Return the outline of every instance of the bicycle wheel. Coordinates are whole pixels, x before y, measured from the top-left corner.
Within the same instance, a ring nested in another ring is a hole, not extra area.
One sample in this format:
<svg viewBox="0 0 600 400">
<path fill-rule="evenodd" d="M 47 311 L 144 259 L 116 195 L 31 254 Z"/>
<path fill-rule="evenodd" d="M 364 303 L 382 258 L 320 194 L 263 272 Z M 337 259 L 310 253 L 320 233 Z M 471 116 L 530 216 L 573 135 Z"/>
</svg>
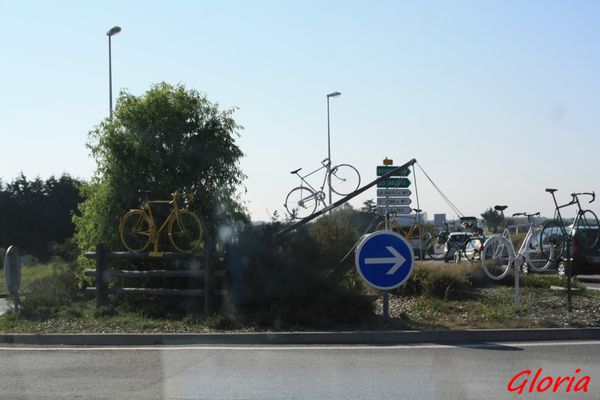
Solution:
<svg viewBox="0 0 600 400">
<path fill-rule="evenodd" d="M 446 252 L 447 235 L 438 234 L 431 239 L 427 246 L 428 251 L 429 249 L 428 255 L 434 260 L 442 260 L 445 258 Z"/>
<path fill-rule="evenodd" d="M 599 236 L 600 234 L 598 218 L 594 212 L 590 210 L 584 210 L 577 221 L 576 231 L 577 241 L 581 244 L 583 248 L 588 249 L 594 248 L 598 242 Z"/>
<path fill-rule="evenodd" d="M 170 218 L 168 229 L 168 235 L 171 243 L 175 249 L 181 252 L 187 252 L 197 250 L 201 247 L 203 230 L 199 219 L 195 214 L 188 210 L 180 210 Z"/>
<path fill-rule="evenodd" d="M 313 214 L 316 210 L 318 200 L 315 192 L 309 188 L 301 186 L 293 189 L 288 193 L 284 206 L 293 219 L 302 219 Z"/>
<path fill-rule="evenodd" d="M 528 271 L 531 270 L 537 272 L 544 272 L 552 265 L 553 261 L 552 259 L 553 255 L 550 256 L 550 259 L 546 259 L 546 258 L 542 252 L 538 250 L 537 251 L 529 251 L 524 254 L 525 259 L 525 263 Z M 554 251 L 551 246 L 548 251 Z"/>
<path fill-rule="evenodd" d="M 481 254 L 481 259 L 482 267 L 487 276 L 494 280 L 501 280 L 507 275 L 514 260 L 512 256 L 511 244 L 506 238 L 499 236 L 490 237 L 484 244 Z"/>
<path fill-rule="evenodd" d="M 150 243 L 152 222 L 148 216 L 141 210 L 132 210 L 127 213 L 124 216 L 121 220 L 119 228 L 121 241 L 126 249 L 132 252 L 140 252 L 145 250 Z"/>
<path fill-rule="evenodd" d="M 355 191 L 360 185 L 360 176 L 356 168 L 348 164 L 340 164 L 332 168 L 329 174 L 329 180 L 332 191 L 341 196 L 345 196 Z"/>
<path fill-rule="evenodd" d="M 480 253 L 483 246 L 482 238 L 477 237 L 472 237 L 466 242 L 464 246 L 461 250 L 466 259 L 470 261 L 470 262 L 474 262 L 480 258 Z"/>
<path fill-rule="evenodd" d="M 540 235 L 540 250 L 543 256 L 547 261 L 552 262 L 561 258 L 566 247 L 564 228 L 558 220 L 549 220 L 543 224 Z"/>
</svg>

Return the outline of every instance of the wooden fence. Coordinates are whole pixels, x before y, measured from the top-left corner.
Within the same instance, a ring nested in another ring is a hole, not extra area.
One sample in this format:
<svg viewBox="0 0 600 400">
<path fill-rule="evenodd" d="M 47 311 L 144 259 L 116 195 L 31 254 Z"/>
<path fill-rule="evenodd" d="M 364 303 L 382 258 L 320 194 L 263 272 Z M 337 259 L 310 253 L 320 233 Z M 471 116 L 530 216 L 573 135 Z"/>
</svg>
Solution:
<svg viewBox="0 0 600 400">
<path fill-rule="evenodd" d="M 104 245 L 98 244 L 95 252 L 86 252 L 84 257 L 95 260 L 95 269 L 89 269 L 84 271 L 85 276 L 95 276 L 95 287 L 86 288 L 87 292 L 96 293 L 96 308 L 109 305 L 108 294 L 139 294 L 155 296 L 174 296 L 203 297 L 204 316 L 208 316 L 212 311 L 212 296 L 224 296 L 225 292 L 223 283 L 227 271 L 210 268 L 218 257 L 224 256 L 215 252 L 214 247 L 208 246 L 201 252 L 186 253 L 176 252 L 164 252 L 161 257 L 152 256 L 148 253 L 118 252 L 112 252 Z M 201 288 L 187 289 L 148 288 L 136 287 L 120 287 L 108 286 L 112 278 L 153 278 L 189 278 L 200 279 L 204 282 Z M 180 270 L 168 269 L 168 264 L 161 269 L 149 270 L 134 270 L 112 269 L 110 265 L 112 260 L 158 260 L 165 261 L 166 265 L 171 261 L 197 261 L 197 268 L 184 269 Z"/>
</svg>

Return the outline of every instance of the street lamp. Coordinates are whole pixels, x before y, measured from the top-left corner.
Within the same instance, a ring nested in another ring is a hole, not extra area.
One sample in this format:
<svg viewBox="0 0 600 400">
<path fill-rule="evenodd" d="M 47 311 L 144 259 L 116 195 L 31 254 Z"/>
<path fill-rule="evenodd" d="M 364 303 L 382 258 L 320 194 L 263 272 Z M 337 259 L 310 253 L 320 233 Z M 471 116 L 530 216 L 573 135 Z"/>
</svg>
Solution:
<svg viewBox="0 0 600 400">
<path fill-rule="evenodd" d="M 114 26 L 105 34 L 108 36 L 109 56 L 109 103 L 110 119 L 112 120 L 113 109 L 112 104 L 112 73 L 111 50 L 111 36 L 118 34 L 122 29 L 118 26 Z"/>
<path fill-rule="evenodd" d="M 333 92 L 326 95 L 327 99 L 327 120 L 328 142 L 328 157 L 330 165 L 331 167 L 330 134 L 330 121 L 329 102 L 330 98 L 335 97 L 337 97 L 341 95 L 341 93 L 336 91 L 337 92 Z M 333 204 L 332 203 L 332 194 L 331 181 L 329 178 L 329 205 Z"/>
</svg>

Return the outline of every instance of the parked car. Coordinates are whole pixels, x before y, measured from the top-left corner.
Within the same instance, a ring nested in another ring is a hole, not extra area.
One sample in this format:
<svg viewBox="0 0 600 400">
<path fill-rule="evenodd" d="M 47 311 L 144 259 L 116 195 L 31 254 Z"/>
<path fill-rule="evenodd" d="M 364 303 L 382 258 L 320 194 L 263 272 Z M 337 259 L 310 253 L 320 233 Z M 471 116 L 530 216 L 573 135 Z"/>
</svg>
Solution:
<svg viewBox="0 0 600 400">
<path fill-rule="evenodd" d="M 598 227 L 583 229 L 579 228 L 574 230 L 574 240 L 573 240 L 571 256 L 572 262 L 572 272 L 573 276 L 578 275 L 600 275 L 600 240 L 597 240 L 596 244 L 591 248 L 584 247 L 581 243 L 585 242 L 588 235 L 598 235 Z M 559 276 L 564 276 L 566 273 L 566 255 L 563 255 L 564 259 L 558 261 L 557 269 Z"/>
</svg>

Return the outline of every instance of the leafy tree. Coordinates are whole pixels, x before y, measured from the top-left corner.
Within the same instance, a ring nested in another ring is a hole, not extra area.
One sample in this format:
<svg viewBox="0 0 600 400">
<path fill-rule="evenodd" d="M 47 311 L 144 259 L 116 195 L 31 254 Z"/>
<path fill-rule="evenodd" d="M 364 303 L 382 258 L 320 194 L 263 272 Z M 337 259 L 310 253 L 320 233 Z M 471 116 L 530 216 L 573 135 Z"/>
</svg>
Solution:
<svg viewBox="0 0 600 400">
<path fill-rule="evenodd" d="M 78 204 L 82 199 L 80 192 L 81 182 L 65 174 L 58 179 L 52 176 L 44 182 L 38 177 L 33 180 L 28 180 L 24 174 L 20 174 L 15 180 L 5 186 L 0 185 L 0 246 L 5 248 L 10 245 L 16 245 L 40 259 L 45 260 L 50 257 L 52 249 L 54 243 L 62 243 L 73 236 L 74 226 L 71 220 L 72 215 Z"/>
<path fill-rule="evenodd" d="M 369 213 L 376 213 L 377 209 L 377 207 L 373 199 L 369 199 L 363 203 L 363 207 L 361 207 L 361 211 Z"/>
<path fill-rule="evenodd" d="M 498 228 L 503 222 L 502 214 L 498 211 L 491 207 L 481 214 L 481 215 L 489 229 L 494 233 L 497 233 Z"/>
<path fill-rule="evenodd" d="M 162 82 L 151 87 L 145 94 L 138 97 L 123 90 L 118 98 L 113 120 L 106 119 L 90 132 L 88 146 L 97 163 L 97 171 L 91 183 L 85 187 L 86 201 L 80 205 L 81 216 L 74 218 L 76 226 L 76 240 L 82 249 L 93 249 L 97 243 L 103 242 L 112 248 L 121 248 L 118 237 L 118 218 L 129 209 L 140 205 L 138 189 L 152 190 L 151 199 L 169 199 L 175 190 L 192 195 L 187 206 L 202 218 L 209 233 L 214 237 L 221 225 L 237 220 L 246 220 L 245 211 L 237 190 L 245 177 L 239 167 L 239 159 L 244 155 L 234 141 L 241 127 L 232 119 L 233 109 L 220 111 L 217 105 L 208 101 L 205 96 L 194 90 L 187 90 L 181 85 L 173 86 Z"/>
</svg>

